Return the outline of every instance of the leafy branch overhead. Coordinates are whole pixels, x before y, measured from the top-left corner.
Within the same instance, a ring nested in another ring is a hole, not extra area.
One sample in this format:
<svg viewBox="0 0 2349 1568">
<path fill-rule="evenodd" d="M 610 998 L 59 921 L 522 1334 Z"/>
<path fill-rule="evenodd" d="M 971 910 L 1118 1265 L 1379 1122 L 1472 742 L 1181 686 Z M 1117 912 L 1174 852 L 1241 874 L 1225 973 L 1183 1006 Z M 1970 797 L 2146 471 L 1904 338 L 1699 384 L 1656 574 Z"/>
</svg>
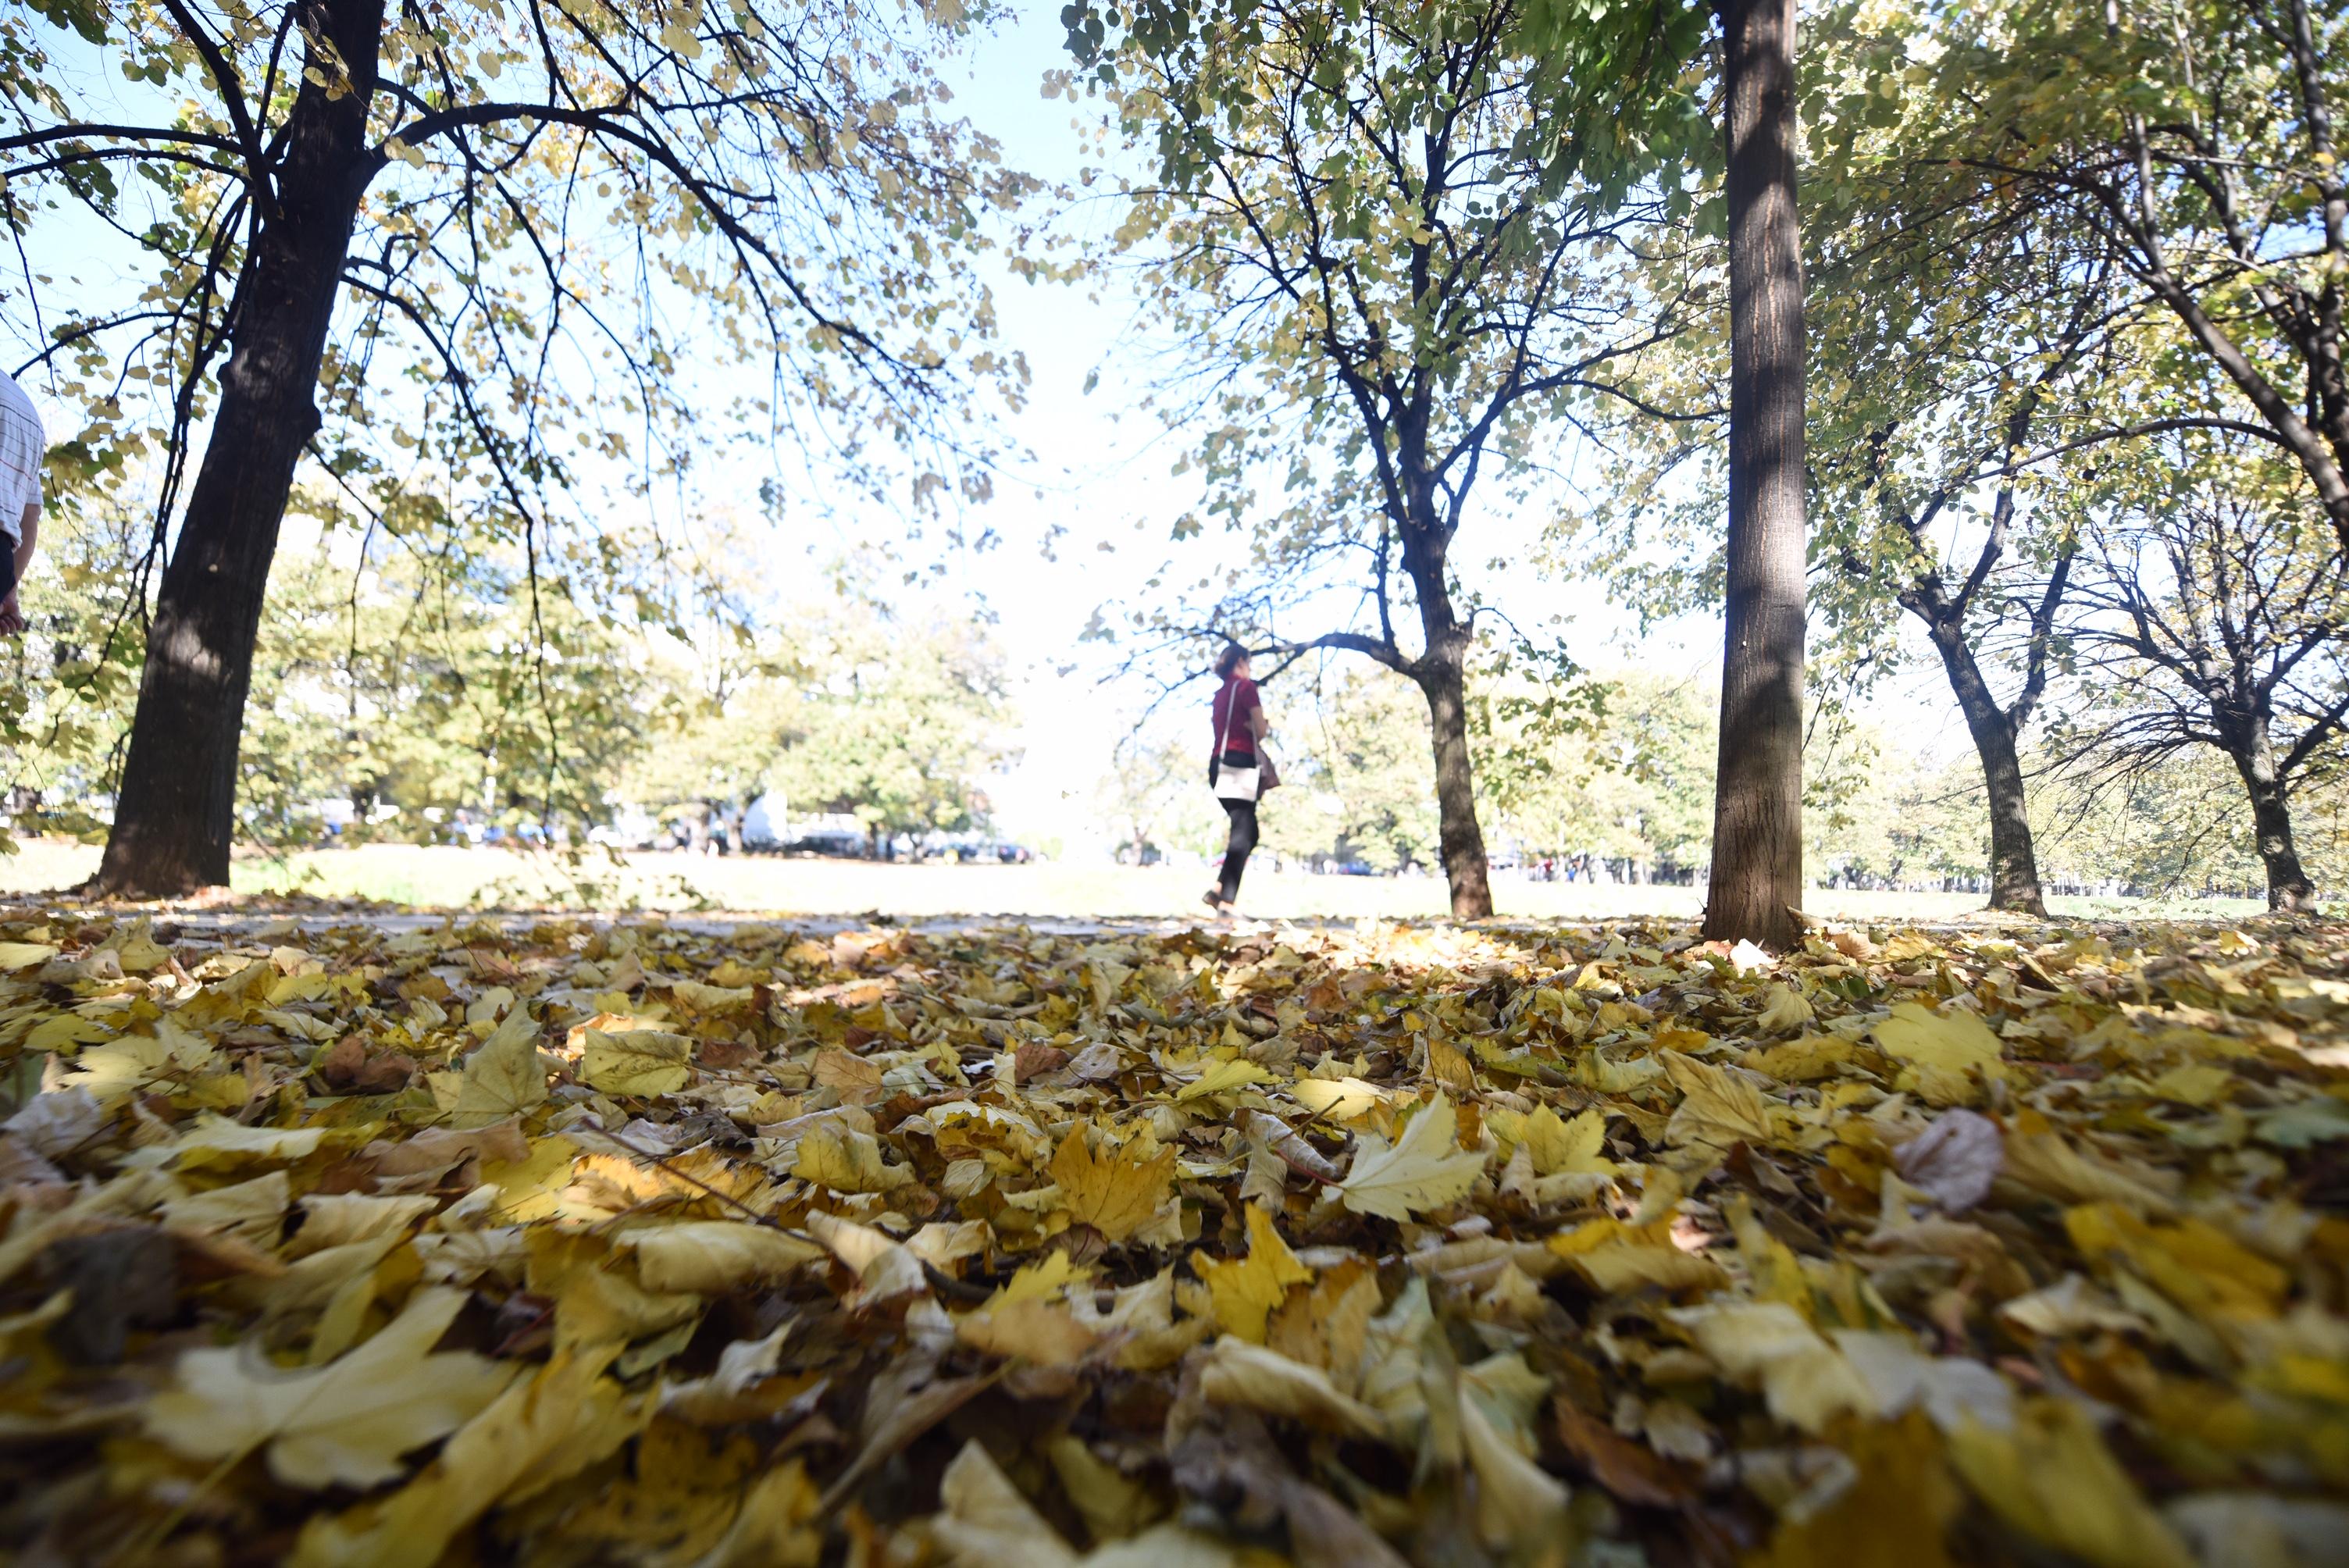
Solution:
<svg viewBox="0 0 2349 1568">
<path fill-rule="evenodd" d="M 57 247 L 66 210 L 115 237 L 142 282 L 135 294 L 26 266 L 24 285 L 46 340 L 28 361 L 76 422 L 58 430 L 68 491 L 136 494 L 151 520 L 103 657 L 117 658 L 151 630 L 103 879 L 112 888 L 175 892 L 226 880 L 243 699 L 280 527 L 298 481 L 335 499 L 321 510 L 372 543 L 523 561 L 533 663 L 545 685 L 544 599 L 575 589 L 601 605 L 646 590 L 708 460 L 735 435 L 778 451 L 778 487 L 818 472 L 926 516 L 948 495 L 984 497 L 997 454 L 973 399 L 1019 402 L 1025 362 L 991 346 L 992 305 L 975 265 L 997 220 L 1035 187 L 950 112 L 926 45 L 963 26 L 959 6 L 888 15 L 847 5 L 724 7 L 507 0 L 429 8 L 365 0 L 67 5 L 0 15 L 0 177 L 19 254 Z M 99 92 L 51 59 L 51 47 L 117 64 L 133 87 Z M 596 521 L 617 509 L 640 520 L 625 539 Z M 560 738 L 547 738 L 543 769 L 560 769 Z M 710 378 L 748 366 L 758 383 Z"/>
</svg>

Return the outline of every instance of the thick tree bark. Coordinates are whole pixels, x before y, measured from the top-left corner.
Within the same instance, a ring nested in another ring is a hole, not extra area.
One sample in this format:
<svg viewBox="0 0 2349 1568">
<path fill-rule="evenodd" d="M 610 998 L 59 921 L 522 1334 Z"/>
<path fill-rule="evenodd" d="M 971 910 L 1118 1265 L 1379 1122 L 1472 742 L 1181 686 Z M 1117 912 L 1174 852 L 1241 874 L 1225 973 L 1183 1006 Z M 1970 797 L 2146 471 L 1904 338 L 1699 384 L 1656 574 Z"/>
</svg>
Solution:
<svg viewBox="0 0 2349 1568">
<path fill-rule="evenodd" d="M 1419 605 L 1426 651 L 1409 671 L 1428 702 L 1436 782 L 1441 853 L 1455 919 L 1484 918 L 1493 913 L 1486 851 L 1476 810 L 1467 731 L 1465 670 L 1471 634 L 1454 612 L 1446 580 L 1446 533 L 1429 486 L 1423 482 L 1411 497 L 1412 523 L 1403 532 L 1402 560 Z"/>
<path fill-rule="evenodd" d="M 1429 706 L 1438 805 L 1441 853 L 1455 918 L 1488 917 L 1493 912 L 1486 852 L 1476 811 L 1467 738 L 1464 670 L 1457 657 L 1440 659 L 1432 655 L 1423 662 L 1418 682 Z"/>
<path fill-rule="evenodd" d="M 2256 727 L 2245 748 L 2233 758 L 2252 805 L 2257 848 L 2266 870 L 2269 908 L 2275 911 L 2310 911 L 2315 909 L 2315 892 L 2297 854 L 2291 822 L 2287 787 L 2278 772 L 2272 748 L 2262 725 Z"/>
<path fill-rule="evenodd" d="M 1784 949 L 1797 944 L 1803 881 L 1801 806 L 1805 618 L 1805 345 L 1803 288 L 1795 193 L 1794 79 L 1795 0 L 1719 0 L 1726 119 L 1732 359 L 1724 655 L 1712 872 L 1703 933 L 1715 941 L 1745 939 Z"/>
<path fill-rule="evenodd" d="M 1992 909 L 2046 916 L 2027 809 L 2014 725 L 1999 705 L 1959 626 L 1944 621 L 1932 624 L 1932 638 L 1975 745 L 1988 792 L 1991 837 Z"/>
<path fill-rule="evenodd" d="M 285 152 L 237 293 L 230 354 L 222 374 L 213 426 L 160 586 L 114 821 L 96 886 L 117 895 L 176 896 L 229 881 L 242 723 L 266 585 L 297 459 L 321 422 L 316 401 L 324 348 L 358 204 L 374 167 L 367 148 L 367 119 L 382 15 L 381 0 L 320 0 L 305 19 L 336 45 L 355 88 L 332 98 L 317 80 L 305 80 L 287 123 Z M 324 78 L 336 68 L 313 49 L 306 63 Z"/>
</svg>

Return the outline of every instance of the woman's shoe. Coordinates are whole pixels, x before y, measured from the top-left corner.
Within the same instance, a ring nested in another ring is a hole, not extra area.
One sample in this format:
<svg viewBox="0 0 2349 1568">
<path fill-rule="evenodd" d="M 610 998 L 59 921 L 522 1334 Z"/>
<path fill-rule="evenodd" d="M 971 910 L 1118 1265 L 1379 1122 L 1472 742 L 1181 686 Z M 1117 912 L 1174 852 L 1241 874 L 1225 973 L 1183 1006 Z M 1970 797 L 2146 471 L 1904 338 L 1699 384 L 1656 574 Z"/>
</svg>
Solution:
<svg viewBox="0 0 2349 1568">
<path fill-rule="evenodd" d="M 1212 888 L 1203 894 L 1203 903 L 1206 903 L 1210 908 L 1221 913 L 1229 906 L 1221 897 L 1219 889 Z"/>
</svg>

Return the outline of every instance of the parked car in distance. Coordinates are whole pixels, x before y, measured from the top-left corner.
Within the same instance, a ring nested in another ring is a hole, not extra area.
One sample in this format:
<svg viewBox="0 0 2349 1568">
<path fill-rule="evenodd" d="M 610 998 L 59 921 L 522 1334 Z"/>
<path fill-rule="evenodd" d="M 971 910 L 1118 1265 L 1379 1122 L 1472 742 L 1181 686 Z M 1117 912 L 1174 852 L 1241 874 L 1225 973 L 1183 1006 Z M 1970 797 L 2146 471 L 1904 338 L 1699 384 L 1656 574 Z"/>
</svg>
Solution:
<svg viewBox="0 0 2349 1568">
<path fill-rule="evenodd" d="M 864 835 L 840 830 L 826 830 L 798 835 L 781 845 L 782 852 L 843 858 L 865 858 L 868 853 L 868 841 Z"/>
</svg>

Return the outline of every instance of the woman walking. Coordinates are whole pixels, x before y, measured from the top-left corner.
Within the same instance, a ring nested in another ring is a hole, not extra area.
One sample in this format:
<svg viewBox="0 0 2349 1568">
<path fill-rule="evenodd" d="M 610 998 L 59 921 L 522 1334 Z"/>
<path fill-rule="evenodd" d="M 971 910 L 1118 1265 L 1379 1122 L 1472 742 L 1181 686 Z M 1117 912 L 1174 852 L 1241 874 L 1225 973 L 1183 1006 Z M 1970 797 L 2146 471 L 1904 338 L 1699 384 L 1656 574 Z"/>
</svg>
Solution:
<svg viewBox="0 0 2349 1568">
<path fill-rule="evenodd" d="M 1221 914 L 1231 913 L 1246 863 L 1258 839 L 1257 803 L 1264 790 L 1278 782 L 1261 746 L 1270 728 L 1253 680 L 1247 650 L 1233 642 L 1220 653 L 1214 668 L 1222 682 L 1212 702 L 1215 751 L 1211 754 L 1209 779 L 1229 819 L 1229 836 L 1219 882 L 1204 893 L 1204 901 Z"/>
</svg>

